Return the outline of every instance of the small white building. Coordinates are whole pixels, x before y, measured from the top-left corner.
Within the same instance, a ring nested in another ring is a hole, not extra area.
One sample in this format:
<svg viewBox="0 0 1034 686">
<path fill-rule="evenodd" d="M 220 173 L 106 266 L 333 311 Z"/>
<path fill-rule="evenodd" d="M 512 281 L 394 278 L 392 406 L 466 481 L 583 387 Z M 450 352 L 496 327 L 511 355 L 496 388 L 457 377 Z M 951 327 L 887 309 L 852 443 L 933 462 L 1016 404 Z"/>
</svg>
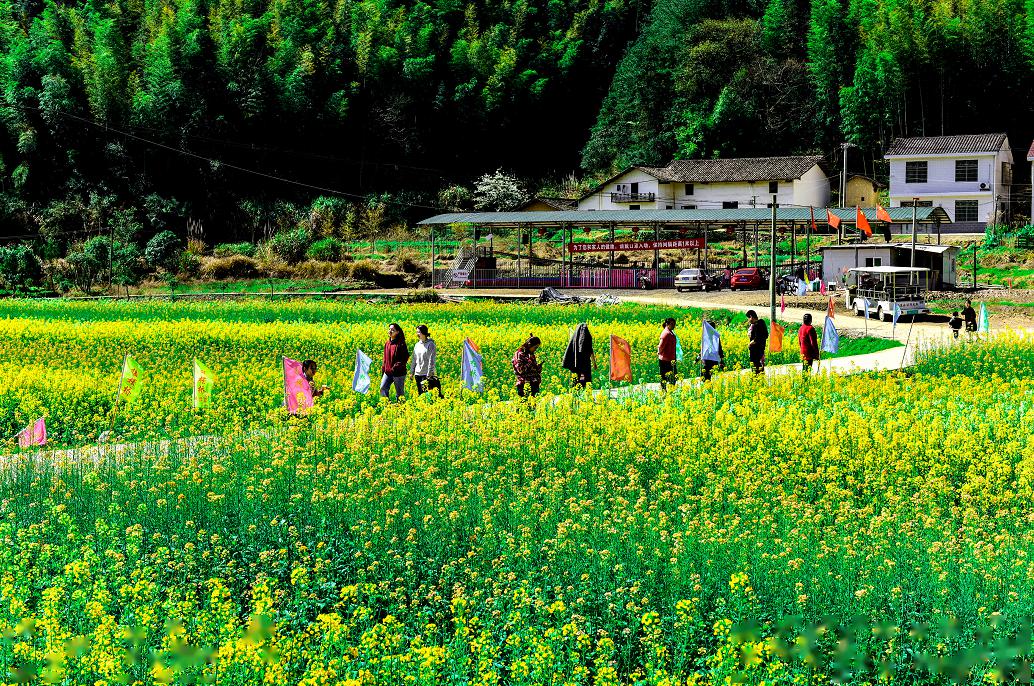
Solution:
<svg viewBox="0 0 1034 686">
<path fill-rule="evenodd" d="M 972 224 L 974 230 L 982 231 L 985 224 L 1007 221 L 1009 217 L 1013 159 L 1006 133 L 994 134 L 899 138 L 892 143 L 884 157 L 890 162 L 890 203 L 892 207 L 910 207 L 914 201 L 920 206 L 941 207 L 955 224 Z"/>
<path fill-rule="evenodd" d="M 675 160 L 665 167 L 638 166 L 627 169 L 578 199 L 578 210 L 630 210 L 739 209 L 771 206 L 772 194 L 776 195 L 778 204 L 786 206 L 809 206 L 823 208 L 829 204 L 830 194 L 829 176 L 822 156 L 797 156 L 789 157 L 683 160 Z"/>
<path fill-rule="evenodd" d="M 828 283 L 833 282 L 840 284 L 847 271 L 853 268 L 886 267 L 890 266 L 903 267 L 913 266 L 911 243 L 871 243 L 864 242 L 845 245 L 829 246 L 821 248 L 822 258 L 822 280 Z M 957 262 L 960 250 L 959 246 L 917 244 L 914 266 L 929 269 L 930 288 L 954 288 L 957 282 Z"/>
</svg>

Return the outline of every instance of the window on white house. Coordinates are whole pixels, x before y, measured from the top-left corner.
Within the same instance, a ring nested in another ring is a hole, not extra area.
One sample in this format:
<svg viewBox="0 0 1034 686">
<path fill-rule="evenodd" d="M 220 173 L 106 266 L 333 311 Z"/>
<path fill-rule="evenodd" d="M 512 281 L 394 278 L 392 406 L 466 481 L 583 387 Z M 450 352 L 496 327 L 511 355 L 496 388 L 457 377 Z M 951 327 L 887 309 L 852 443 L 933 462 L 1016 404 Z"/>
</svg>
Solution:
<svg viewBox="0 0 1034 686">
<path fill-rule="evenodd" d="M 955 222 L 975 222 L 979 221 L 978 216 L 979 211 L 977 200 L 957 200 L 955 203 Z"/>
<path fill-rule="evenodd" d="M 686 204 L 688 205 L 683 205 L 681 209 L 686 210 L 693 210 L 697 209 L 697 205 L 693 204 Z"/>
<path fill-rule="evenodd" d="M 955 165 L 955 182 L 976 182 L 978 178 L 977 160 L 956 160 Z"/>
<path fill-rule="evenodd" d="M 738 209 L 739 205 L 738 201 L 723 201 L 722 205 L 723 209 Z"/>
<path fill-rule="evenodd" d="M 928 177 L 928 163 L 925 161 L 911 161 L 906 163 L 905 178 L 905 183 L 927 183 Z"/>
<path fill-rule="evenodd" d="M 640 210 L 642 206 L 638 205 L 630 205 L 628 209 L 631 210 Z"/>
<path fill-rule="evenodd" d="M 913 207 L 913 203 L 917 207 L 933 207 L 933 202 L 929 200 L 920 200 L 914 203 L 911 201 L 901 201 L 900 207 Z"/>
<path fill-rule="evenodd" d="M 686 196 L 690 196 L 694 195 L 694 184 L 690 183 L 686 183 L 688 184 L 685 184 L 685 194 Z"/>
<path fill-rule="evenodd" d="M 778 181 L 769 181 L 769 193 L 772 194 L 778 193 L 779 185 Z"/>
<path fill-rule="evenodd" d="M 881 257 L 877 257 L 873 258 L 865 258 L 865 262 L 864 266 L 867 268 L 875 267 L 879 267 L 883 266 L 882 259 Z"/>
<path fill-rule="evenodd" d="M 672 210 L 673 208 L 673 206 L 671 205 L 666 205 L 665 208 L 667 210 Z"/>
</svg>

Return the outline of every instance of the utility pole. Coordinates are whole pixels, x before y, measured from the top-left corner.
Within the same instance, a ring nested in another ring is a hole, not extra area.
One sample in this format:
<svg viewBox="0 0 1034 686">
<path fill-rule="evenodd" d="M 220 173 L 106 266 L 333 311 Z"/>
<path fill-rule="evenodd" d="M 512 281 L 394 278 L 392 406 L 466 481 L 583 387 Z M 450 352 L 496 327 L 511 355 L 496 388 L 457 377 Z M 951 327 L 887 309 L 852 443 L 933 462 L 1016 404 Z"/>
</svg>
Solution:
<svg viewBox="0 0 1034 686">
<path fill-rule="evenodd" d="M 773 193 L 772 198 L 771 231 L 770 242 L 770 281 L 769 285 L 770 307 L 770 323 L 776 322 L 776 275 L 775 271 L 776 261 L 776 244 L 777 206 L 777 195 Z"/>
<path fill-rule="evenodd" d="M 912 216 L 911 253 L 910 264 L 911 269 L 915 267 L 916 255 L 917 225 L 917 214 L 918 198 L 912 198 L 912 207 L 913 211 Z M 915 276 L 915 272 L 910 272 L 910 285 L 914 282 Z"/>
<path fill-rule="evenodd" d="M 846 142 L 841 143 L 843 163 L 843 169 L 841 177 L 840 200 L 839 207 L 845 208 L 846 182 L 847 156 L 847 150 L 852 147 L 856 147 L 852 143 Z"/>
</svg>

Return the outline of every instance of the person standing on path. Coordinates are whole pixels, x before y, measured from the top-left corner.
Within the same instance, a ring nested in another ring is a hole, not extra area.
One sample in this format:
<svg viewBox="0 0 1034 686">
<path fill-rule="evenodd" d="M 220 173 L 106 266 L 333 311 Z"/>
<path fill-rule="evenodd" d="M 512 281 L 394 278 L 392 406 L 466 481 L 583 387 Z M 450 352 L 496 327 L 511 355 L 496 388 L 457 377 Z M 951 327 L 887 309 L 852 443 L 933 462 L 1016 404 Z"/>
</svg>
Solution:
<svg viewBox="0 0 1034 686">
<path fill-rule="evenodd" d="M 516 377 L 516 390 L 519 397 L 536 396 L 539 392 L 543 365 L 536 359 L 536 353 L 542 343 L 538 337 L 531 335 L 515 352 L 511 362 Z"/>
<path fill-rule="evenodd" d="M 672 316 L 663 321 L 663 328 L 659 338 L 658 357 L 660 376 L 661 390 L 666 392 L 668 384 L 674 386 L 677 381 L 677 338 L 674 332 L 676 321 Z"/>
<path fill-rule="evenodd" d="M 397 323 L 393 323 L 388 326 L 389 339 L 385 342 L 382 369 L 382 379 L 380 387 L 380 395 L 388 399 L 391 386 L 394 385 L 396 390 L 396 399 L 403 399 L 407 364 L 410 356 L 404 334 Z"/>
<path fill-rule="evenodd" d="M 759 319 L 755 310 L 750 310 L 746 313 L 748 320 L 748 348 L 751 365 L 754 370 L 755 374 L 759 375 L 764 372 L 765 362 L 765 353 L 768 337 L 768 330 L 764 321 Z"/>
<path fill-rule="evenodd" d="M 418 340 L 413 349 L 413 357 L 412 374 L 416 385 L 418 396 L 433 389 L 437 389 L 439 397 L 444 398 L 442 388 L 436 372 L 436 343 L 429 335 L 429 331 L 427 325 L 420 325 L 416 328 Z"/>
<path fill-rule="evenodd" d="M 965 323 L 965 329 L 970 336 L 970 337 L 977 332 L 977 314 L 970 299 L 966 299 L 966 304 L 961 313 Z"/>
<path fill-rule="evenodd" d="M 580 323 L 573 332 L 563 358 L 563 367 L 571 371 L 574 376 L 574 384 L 584 388 L 592 381 L 592 372 L 598 365 L 593 346 L 593 339 L 586 323 Z"/>
<path fill-rule="evenodd" d="M 810 313 L 804 313 L 802 321 L 803 322 L 798 334 L 799 343 L 802 360 L 802 371 L 809 374 L 813 369 L 814 362 L 818 360 L 820 353 L 818 343 L 817 334 L 812 324 L 812 317 Z"/>
</svg>

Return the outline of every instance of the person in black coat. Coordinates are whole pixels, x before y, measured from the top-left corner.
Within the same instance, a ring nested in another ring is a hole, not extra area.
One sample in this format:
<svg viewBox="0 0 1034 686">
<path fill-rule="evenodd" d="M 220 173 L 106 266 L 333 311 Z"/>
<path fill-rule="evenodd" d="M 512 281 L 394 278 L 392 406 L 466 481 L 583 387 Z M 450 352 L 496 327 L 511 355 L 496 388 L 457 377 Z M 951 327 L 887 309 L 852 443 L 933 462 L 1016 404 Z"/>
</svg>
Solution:
<svg viewBox="0 0 1034 686">
<path fill-rule="evenodd" d="M 596 356 L 594 352 L 592 336 L 586 323 L 580 323 L 573 332 L 563 358 L 563 367 L 571 371 L 574 377 L 574 384 L 583 388 L 592 381 L 592 372 L 598 365 Z"/>
</svg>

